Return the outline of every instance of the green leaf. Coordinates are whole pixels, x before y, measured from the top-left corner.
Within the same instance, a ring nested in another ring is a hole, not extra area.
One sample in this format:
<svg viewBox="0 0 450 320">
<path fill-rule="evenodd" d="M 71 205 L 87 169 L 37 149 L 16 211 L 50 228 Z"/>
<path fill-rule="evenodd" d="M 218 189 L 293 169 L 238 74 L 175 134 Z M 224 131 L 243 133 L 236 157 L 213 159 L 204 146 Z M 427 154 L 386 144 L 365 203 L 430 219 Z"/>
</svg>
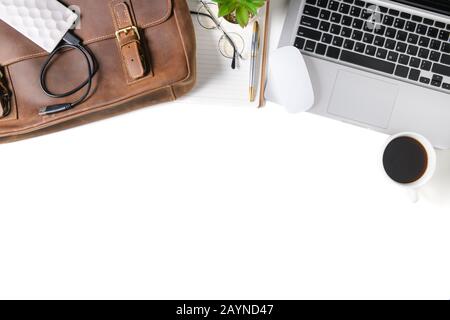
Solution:
<svg viewBox="0 0 450 320">
<path fill-rule="evenodd" d="M 238 7 L 236 11 L 236 15 L 237 21 L 242 28 L 246 27 L 248 25 L 249 19 L 249 11 L 243 6 L 239 7 Z"/>
</svg>

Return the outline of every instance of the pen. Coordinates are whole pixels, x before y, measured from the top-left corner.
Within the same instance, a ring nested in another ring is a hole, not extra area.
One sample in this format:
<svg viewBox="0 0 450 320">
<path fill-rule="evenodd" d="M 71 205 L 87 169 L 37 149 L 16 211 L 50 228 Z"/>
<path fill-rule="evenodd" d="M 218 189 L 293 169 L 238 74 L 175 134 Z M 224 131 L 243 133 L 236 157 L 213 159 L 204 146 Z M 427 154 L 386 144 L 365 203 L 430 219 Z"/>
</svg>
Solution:
<svg viewBox="0 0 450 320">
<path fill-rule="evenodd" d="M 250 102 L 254 102 L 256 98 L 257 84 L 256 74 L 257 72 L 257 65 L 259 45 L 259 24 L 256 20 L 254 23 L 252 42 L 251 51 L 251 60 L 250 77 L 249 92 L 250 98 Z"/>
</svg>

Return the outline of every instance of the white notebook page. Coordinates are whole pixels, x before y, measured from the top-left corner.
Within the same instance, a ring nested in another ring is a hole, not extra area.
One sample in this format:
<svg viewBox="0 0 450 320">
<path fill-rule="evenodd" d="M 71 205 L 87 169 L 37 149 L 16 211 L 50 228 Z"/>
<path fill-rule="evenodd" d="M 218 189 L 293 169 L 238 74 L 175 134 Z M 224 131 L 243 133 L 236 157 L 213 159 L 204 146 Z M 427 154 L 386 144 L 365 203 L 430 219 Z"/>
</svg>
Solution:
<svg viewBox="0 0 450 320">
<path fill-rule="evenodd" d="M 250 103 L 249 90 L 251 44 L 253 29 L 253 24 L 251 23 L 243 30 L 239 25 L 235 25 L 223 20 L 222 25 L 225 30 L 229 33 L 236 33 L 242 36 L 245 42 L 243 54 L 244 59 L 240 59 L 240 68 L 233 70 L 231 67 L 232 60 L 226 58 L 221 54 L 218 44 L 222 34 L 219 30 L 209 30 L 204 28 L 198 23 L 197 16 L 193 13 L 192 18 L 196 34 L 197 42 L 197 82 L 196 86 L 190 93 L 178 100 L 187 103 L 257 107 L 259 107 L 259 89 L 260 81 L 258 81 L 258 89 L 256 102 Z M 196 11 L 200 8 L 201 4 L 198 0 L 188 0 L 189 7 L 192 11 Z M 260 19 L 261 46 L 263 45 L 262 37 L 264 30 L 264 19 Z M 262 47 L 261 47 L 259 57 L 259 67 L 261 65 Z"/>
</svg>

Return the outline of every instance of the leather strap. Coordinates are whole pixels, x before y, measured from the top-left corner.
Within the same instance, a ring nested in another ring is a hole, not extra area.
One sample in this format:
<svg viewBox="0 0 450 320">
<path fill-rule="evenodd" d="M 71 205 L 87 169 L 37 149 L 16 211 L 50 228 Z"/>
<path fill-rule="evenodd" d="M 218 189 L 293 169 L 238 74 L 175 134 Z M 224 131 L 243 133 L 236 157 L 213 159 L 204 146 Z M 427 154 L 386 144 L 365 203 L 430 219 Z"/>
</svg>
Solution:
<svg viewBox="0 0 450 320">
<path fill-rule="evenodd" d="M 124 65 L 131 80 L 135 81 L 145 76 L 146 70 L 146 64 L 140 40 L 140 34 L 131 12 L 129 4 L 123 0 L 116 0 L 111 3 L 111 5 L 116 32 L 116 36 L 120 49 Z"/>
<path fill-rule="evenodd" d="M 10 112 L 10 96 L 9 91 L 6 85 L 4 80 L 4 76 L 1 70 L 0 71 L 0 118 L 6 117 Z"/>
</svg>

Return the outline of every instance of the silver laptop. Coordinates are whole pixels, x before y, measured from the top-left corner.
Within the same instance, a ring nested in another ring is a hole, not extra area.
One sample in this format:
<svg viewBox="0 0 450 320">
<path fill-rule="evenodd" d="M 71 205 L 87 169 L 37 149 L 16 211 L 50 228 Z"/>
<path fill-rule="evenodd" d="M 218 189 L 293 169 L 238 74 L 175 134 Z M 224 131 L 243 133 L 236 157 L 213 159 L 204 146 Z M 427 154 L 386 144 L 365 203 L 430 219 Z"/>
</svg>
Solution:
<svg viewBox="0 0 450 320">
<path fill-rule="evenodd" d="M 400 0 L 396 1 L 358 0 L 291 0 L 287 18 L 283 29 L 280 46 L 296 46 L 304 55 L 314 87 L 316 103 L 311 112 L 390 134 L 406 131 L 412 131 L 425 135 L 437 148 L 450 148 L 450 0 Z"/>
</svg>

